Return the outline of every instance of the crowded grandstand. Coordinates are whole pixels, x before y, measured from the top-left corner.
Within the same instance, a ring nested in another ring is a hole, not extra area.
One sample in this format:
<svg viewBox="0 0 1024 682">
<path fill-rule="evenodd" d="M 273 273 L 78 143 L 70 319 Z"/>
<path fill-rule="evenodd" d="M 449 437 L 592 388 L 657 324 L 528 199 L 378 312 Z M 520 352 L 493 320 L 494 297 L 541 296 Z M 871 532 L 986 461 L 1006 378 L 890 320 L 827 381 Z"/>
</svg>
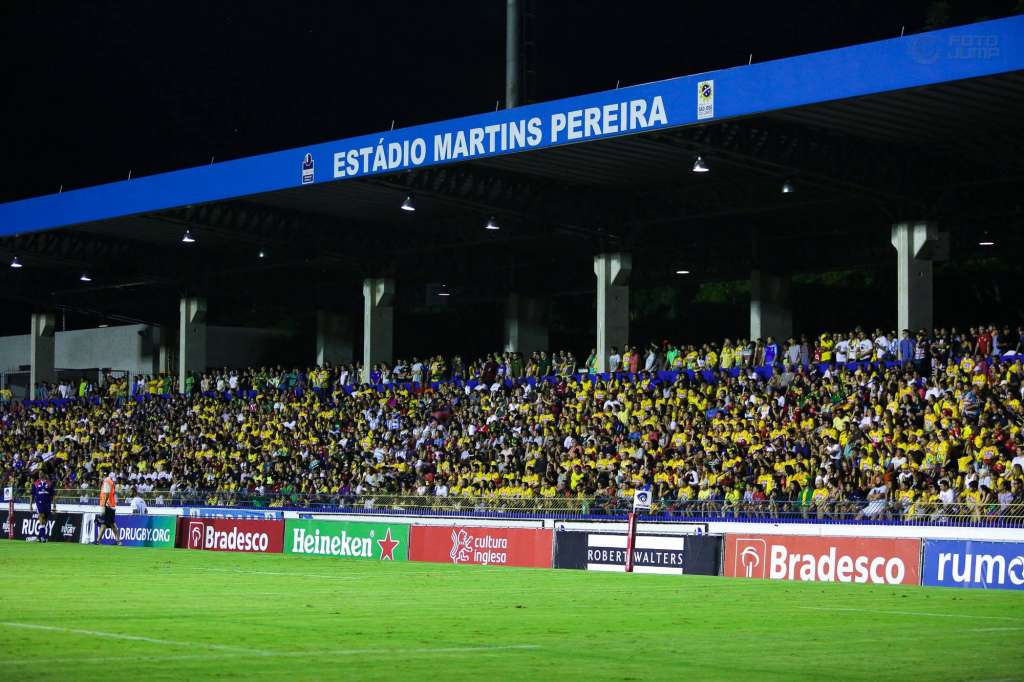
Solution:
<svg viewBox="0 0 1024 682">
<path fill-rule="evenodd" d="M 637 488 L 653 490 L 659 511 L 670 515 L 749 516 L 990 522 L 1021 513 L 1024 455 L 1021 451 L 1021 330 L 986 325 L 962 330 L 826 333 L 813 338 L 723 340 L 698 346 L 661 343 L 612 349 L 607 374 L 594 371 L 594 350 L 580 367 L 570 352 L 494 353 L 471 362 L 438 356 L 373 366 L 370 383 L 359 383 L 359 366 L 229 368 L 189 376 L 181 392 L 172 374 L 92 385 L 85 381 L 39 386 L 36 400 L 3 405 L 0 449 L 13 454 L 12 473 L 24 491 L 44 468 L 63 489 L 94 489 L 110 471 L 129 489 L 160 505 L 190 501 L 281 507 L 317 505 L 354 506 L 385 496 L 415 497 L 428 507 L 445 498 L 469 498 L 468 506 L 542 498 L 585 500 L 590 513 L 623 512 Z"/>
</svg>

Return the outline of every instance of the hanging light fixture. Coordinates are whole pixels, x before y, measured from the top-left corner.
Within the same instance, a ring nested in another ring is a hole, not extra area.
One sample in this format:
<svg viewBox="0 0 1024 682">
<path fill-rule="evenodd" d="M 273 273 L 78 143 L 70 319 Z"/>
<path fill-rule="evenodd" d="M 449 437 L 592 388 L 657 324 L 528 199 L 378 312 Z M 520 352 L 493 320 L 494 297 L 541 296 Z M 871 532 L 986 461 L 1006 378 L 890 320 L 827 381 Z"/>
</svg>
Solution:
<svg viewBox="0 0 1024 682">
<path fill-rule="evenodd" d="M 401 205 L 401 210 L 413 212 L 416 210 L 413 199 L 412 195 L 408 195 L 405 199 Z"/>
<path fill-rule="evenodd" d="M 19 269 L 23 267 L 18 257 L 15 255 L 10 263 L 10 267 L 15 269 Z"/>
<path fill-rule="evenodd" d="M 793 182 L 788 179 L 784 181 L 781 191 L 784 194 L 794 193 L 795 189 Z"/>
<path fill-rule="evenodd" d="M 448 289 L 446 284 L 440 284 L 441 289 L 437 292 L 437 296 L 444 297 L 448 297 L 451 295 Z"/>
<path fill-rule="evenodd" d="M 188 244 L 194 243 L 196 240 L 189 229 L 186 229 L 181 241 Z"/>
<path fill-rule="evenodd" d="M 710 171 L 707 165 L 706 165 L 701 156 L 697 156 L 693 166 L 692 171 L 696 173 L 702 173 Z"/>
<path fill-rule="evenodd" d="M 988 247 L 994 246 L 995 244 L 990 235 L 988 230 L 985 230 L 981 238 L 978 243 L 979 246 Z"/>
<path fill-rule="evenodd" d="M 88 282 L 92 282 L 92 279 L 88 272 L 83 272 L 80 277 L 80 281 L 88 283 Z"/>
<path fill-rule="evenodd" d="M 261 249 L 258 252 L 258 257 L 259 259 L 263 259 L 267 256 L 265 250 Z"/>
<path fill-rule="evenodd" d="M 691 271 L 684 269 L 679 269 L 675 271 L 675 274 L 680 275 L 689 275 Z"/>
<path fill-rule="evenodd" d="M 490 230 L 500 230 L 500 227 L 497 222 L 495 216 L 490 216 L 485 226 L 485 229 Z"/>
</svg>

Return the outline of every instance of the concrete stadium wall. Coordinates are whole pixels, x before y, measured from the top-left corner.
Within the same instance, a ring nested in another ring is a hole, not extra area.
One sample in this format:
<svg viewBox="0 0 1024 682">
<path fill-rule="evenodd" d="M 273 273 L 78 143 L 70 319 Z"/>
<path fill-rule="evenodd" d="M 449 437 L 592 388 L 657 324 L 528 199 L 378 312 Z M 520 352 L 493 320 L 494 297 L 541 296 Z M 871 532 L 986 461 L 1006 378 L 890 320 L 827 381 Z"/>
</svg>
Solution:
<svg viewBox="0 0 1024 682">
<path fill-rule="evenodd" d="M 124 325 L 101 328 L 56 332 L 55 337 L 55 367 L 61 369 L 109 368 L 128 371 L 134 374 L 153 374 L 159 371 L 159 334 L 167 330 L 147 325 Z M 209 326 L 207 332 L 207 358 L 210 367 L 242 367 L 283 362 L 293 360 L 294 334 L 274 329 Z M 0 371 L 7 372 L 27 369 L 30 362 L 29 356 L 30 336 L 26 335 L 0 337 Z"/>
<path fill-rule="evenodd" d="M 278 364 L 293 364 L 301 361 L 303 366 L 312 365 L 313 357 L 312 344 L 304 360 L 295 357 L 293 351 L 295 335 L 289 332 L 263 328 L 209 326 L 207 330 L 207 362 L 210 368 L 227 367 L 245 367 Z"/>
<path fill-rule="evenodd" d="M 158 350 L 154 349 L 152 327 L 145 325 L 127 325 L 102 328 L 57 332 L 55 336 L 55 367 L 65 369 L 108 368 L 128 371 L 138 374 L 154 373 L 158 362 Z M 0 371 L 15 371 L 29 366 L 29 343 L 31 338 L 27 335 L 0 337 Z"/>
</svg>

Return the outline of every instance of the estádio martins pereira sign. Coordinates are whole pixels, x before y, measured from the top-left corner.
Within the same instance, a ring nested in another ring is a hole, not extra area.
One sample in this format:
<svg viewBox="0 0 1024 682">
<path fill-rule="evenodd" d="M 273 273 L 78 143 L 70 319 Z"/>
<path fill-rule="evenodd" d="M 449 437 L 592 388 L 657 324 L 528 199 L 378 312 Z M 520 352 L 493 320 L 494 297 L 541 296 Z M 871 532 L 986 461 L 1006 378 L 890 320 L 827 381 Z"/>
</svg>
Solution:
<svg viewBox="0 0 1024 682">
<path fill-rule="evenodd" d="M 639 131 L 666 125 L 668 121 L 663 97 L 659 95 L 648 98 L 633 99 L 566 111 L 557 111 L 546 117 L 537 116 L 438 133 L 429 138 L 419 137 L 386 143 L 382 136 L 376 145 L 337 151 L 333 154 L 333 178 L 340 178 L 385 172 L 423 165 L 473 158 L 490 154 L 524 150 L 548 145 L 579 141 L 611 134 Z"/>
</svg>

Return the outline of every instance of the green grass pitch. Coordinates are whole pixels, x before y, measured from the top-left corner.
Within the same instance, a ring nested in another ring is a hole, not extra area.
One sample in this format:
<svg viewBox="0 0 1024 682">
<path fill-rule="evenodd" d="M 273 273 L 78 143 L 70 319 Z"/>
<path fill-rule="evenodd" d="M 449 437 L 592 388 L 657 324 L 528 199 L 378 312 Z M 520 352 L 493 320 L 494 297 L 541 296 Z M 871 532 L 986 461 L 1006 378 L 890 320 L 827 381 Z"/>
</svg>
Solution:
<svg viewBox="0 0 1024 682">
<path fill-rule="evenodd" d="M 691 576 L 635 575 L 410 563 L 379 563 L 329 558 L 4 542 L 0 548 L 0 680 L 86 680 L 92 682 L 219 679 L 258 680 L 691 680 L 1024 680 L 1024 594 L 1005 591 L 774 582 Z"/>
</svg>

